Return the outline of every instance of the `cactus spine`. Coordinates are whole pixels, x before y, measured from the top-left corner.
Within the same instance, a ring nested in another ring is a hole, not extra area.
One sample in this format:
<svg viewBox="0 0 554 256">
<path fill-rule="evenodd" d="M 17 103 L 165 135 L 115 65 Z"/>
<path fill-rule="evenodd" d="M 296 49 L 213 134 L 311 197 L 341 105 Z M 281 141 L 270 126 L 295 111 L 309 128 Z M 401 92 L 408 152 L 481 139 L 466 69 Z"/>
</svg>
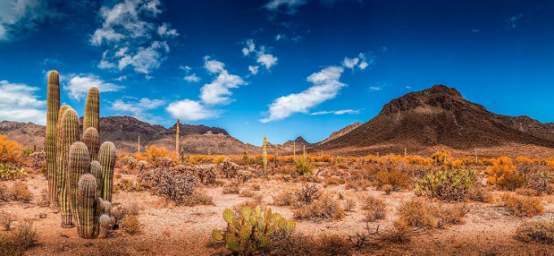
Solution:
<svg viewBox="0 0 554 256">
<path fill-rule="evenodd" d="M 86 145 L 89 151 L 91 160 L 97 160 L 98 153 L 100 144 L 100 138 L 97 130 L 93 127 L 88 127 L 84 132 L 82 140 Z"/>
<path fill-rule="evenodd" d="M 176 127 L 176 144 L 175 148 L 178 159 L 180 159 L 180 122 L 177 118 Z"/>
<path fill-rule="evenodd" d="M 58 114 L 60 107 L 59 73 L 56 71 L 51 71 L 48 73 L 47 90 L 47 117 L 45 147 L 47 162 L 48 192 L 48 199 L 51 206 L 57 206 L 57 198 L 56 169 L 56 131 L 58 119 Z"/>
<path fill-rule="evenodd" d="M 111 142 L 105 142 L 100 146 L 99 157 L 98 157 L 101 167 L 101 171 L 103 180 L 102 189 L 102 198 L 111 202 L 112 198 L 112 193 L 113 179 L 114 169 L 116 157 L 116 149 L 115 145 Z"/>
<path fill-rule="evenodd" d="M 69 163 L 67 183 L 67 192 L 70 199 L 70 204 L 72 215 L 75 221 L 79 225 L 78 211 L 77 210 L 78 199 L 77 195 L 78 183 L 81 176 L 82 175 L 90 172 L 90 155 L 86 145 L 82 142 L 79 141 L 72 144 L 69 151 Z"/>
<path fill-rule="evenodd" d="M 264 174 L 267 174 L 268 156 L 267 148 L 269 143 L 267 137 L 264 136 L 263 143 L 262 147 L 263 167 Z"/>
<path fill-rule="evenodd" d="M 96 206 L 96 178 L 91 174 L 85 174 L 81 176 L 78 182 L 78 198 L 77 203 L 78 211 L 78 223 L 77 227 L 79 236 L 86 239 L 89 239 L 97 237 L 99 228 L 98 222 Z"/>
<path fill-rule="evenodd" d="M 69 189 L 67 184 L 69 169 L 69 156 L 70 146 L 79 139 L 79 122 L 77 114 L 74 110 L 68 107 L 63 114 L 59 124 L 58 135 L 58 171 L 59 200 L 59 204 L 61 209 L 62 221 L 62 227 L 67 228 L 73 226 L 72 221 L 71 204 L 70 206 Z"/>
<path fill-rule="evenodd" d="M 87 128 L 92 127 L 96 128 L 97 132 L 100 132 L 99 125 L 99 91 L 97 87 L 91 87 L 88 91 L 85 108 L 85 114 L 83 118 L 83 134 Z"/>
</svg>

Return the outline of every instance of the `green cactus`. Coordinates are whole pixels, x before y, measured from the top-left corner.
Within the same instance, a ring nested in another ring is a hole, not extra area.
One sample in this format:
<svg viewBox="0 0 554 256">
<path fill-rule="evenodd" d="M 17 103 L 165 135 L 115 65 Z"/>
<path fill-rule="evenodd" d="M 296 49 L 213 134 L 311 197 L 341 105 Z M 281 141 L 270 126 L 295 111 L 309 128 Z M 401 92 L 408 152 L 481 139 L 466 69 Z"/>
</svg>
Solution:
<svg viewBox="0 0 554 256">
<path fill-rule="evenodd" d="M 59 123 L 57 142 L 58 140 L 58 154 L 57 177 L 59 205 L 61 209 L 62 221 L 62 227 L 66 228 L 73 227 L 70 200 L 68 190 L 67 181 L 69 177 L 69 156 L 70 146 L 80 138 L 79 133 L 79 122 L 77 114 L 74 110 L 69 107 L 64 112 Z"/>
<path fill-rule="evenodd" d="M 286 238 L 292 234 L 295 228 L 295 222 L 286 219 L 277 213 L 273 213 L 271 208 L 262 208 L 258 205 L 256 208 L 244 207 L 234 213 L 231 209 L 224 209 L 223 217 L 227 225 L 226 230 L 212 230 L 212 239 L 215 241 L 223 241 L 227 249 L 231 250 L 234 254 L 243 255 L 252 255 L 255 253 L 259 253 L 268 248 L 275 239 L 281 239 Z"/>
<path fill-rule="evenodd" d="M 263 168 L 264 174 L 267 174 L 268 156 L 267 148 L 269 143 L 267 137 L 264 137 L 263 141 L 262 150 L 262 154 L 263 160 L 262 158 L 263 164 Z"/>
<path fill-rule="evenodd" d="M 102 188 L 102 198 L 111 202 L 112 198 L 112 191 L 113 181 L 114 169 L 116 158 L 116 149 L 115 145 L 111 142 L 105 142 L 100 146 L 99 155 L 98 159 L 101 165 L 101 169 L 103 181 Z"/>
<path fill-rule="evenodd" d="M 56 130 L 58 119 L 58 114 L 60 107 L 59 73 L 54 70 L 48 73 L 47 92 L 48 90 L 47 103 L 47 121 L 46 128 L 45 147 L 47 162 L 48 192 L 48 199 L 51 206 L 57 206 L 56 166 Z"/>
<path fill-rule="evenodd" d="M 82 140 L 86 145 L 89 151 L 91 160 L 97 160 L 100 143 L 100 138 L 97 129 L 93 127 L 88 127 L 84 132 Z"/>
<path fill-rule="evenodd" d="M 82 142 L 79 141 L 72 144 L 69 151 L 69 164 L 67 180 L 67 187 L 66 191 L 67 195 L 70 199 L 70 204 L 72 215 L 74 219 L 77 223 L 79 225 L 78 219 L 77 204 L 78 197 L 77 196 L 78 183 L 81 176 L 86 173 L 90 173 L 90 155 L 88 151 L 87 146 Z"/>
<path fill-rule="evenodd" d="M 90 163 L 90 173 L 96 178 L 97 182 L 97 197 L 101 197 L 102 195 L 102 189 L 103 179 L 101 167 L 100 163 L 97 161 L 95 160 Z"/>
<path fill-rule="evenodd" d="M 94 127 L 98 133 L 100 132 L 99 125 L 99 91 L 97 87 L 91 87 L 88 91 L 85 107 L 85 114 L 83 118 L 83 133 L 85 133 L 86 129 L 90 127 Z"/>
<path fill-rule="evenodd" d="M 97 215 L 96 204 L 96 178 L 91 174 L 83 174 L 78 182 L 78 199 L 77 201 L 78 223 L 77 227 L 79 236 L 83 238 L 88 239 L 94 238 L 98 236 L 99 226 Z"/>
</svg>

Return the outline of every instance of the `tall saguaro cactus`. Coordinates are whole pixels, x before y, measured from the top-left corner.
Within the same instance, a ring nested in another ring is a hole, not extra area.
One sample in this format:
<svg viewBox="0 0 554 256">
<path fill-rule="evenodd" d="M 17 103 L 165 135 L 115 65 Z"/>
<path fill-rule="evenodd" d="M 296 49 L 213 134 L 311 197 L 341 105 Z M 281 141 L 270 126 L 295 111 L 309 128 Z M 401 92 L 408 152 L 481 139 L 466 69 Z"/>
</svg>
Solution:
<svg viewBox="0 0 554 256">
<path fill-rule="evenodd" d="M 296 160 L 296 140 L 294 140 L 293 143 L 293 160 Z"/>
<path fill-rule="evenodd" d="M 178 159 L 180 159 L 180 127 L 180 123 L 179 119 L 177 119 L 176 126 L 176 144 L 175 148 Z"/>
<path fill-rule="evenodd" d="M 82 140 L 86 145 L 89 151 L 91 160 L 97 160 L 100 143 L 100 138 L 97 129 L 93 127 L 89 127 L 84 131 Z"/>
<path fill-rule="evenodd" d="M 262 150 L 262 154 L 263 160 L 262 158 L 263 164 L 264 175 L 265 174 L 267 174 L 268 156 L 267 148 L 269 143 L 267 137 L 264 137 L 263 141 Z"/>
<path fill-rule="evenodd" d="M 86 239 L 91 239 L 97 237 L 99 229 L 97 214 L 97 206 L 96 193 L 97 189 L 96 178 L 91 174 L 85 174 L 80 177 L 78 182 L 77 201 L 78 223 L 77 228 L 79 236 Z"/>
<path fill-rule="evenodd" d="M 62 218 L 62 227 L 67 228 L 73 227 L 70 200 L 68 190 L 67 181 L 69 177 L 69 156 L 70 146 L 79 139 L 79 122 L 77 114 L 74 110 L 69 107 L 64 112 L 59 123 L 57 142 L 58 141 L 58 173 L 57 181 L 59 194 L 58 195 Z"/>
<path fill-rule="evenodd" d="M 58 114 L 60 107 L 59 73 L 53 70 L 48 73 L 47 90 L 47 117 L 45 147 L 47 162 L 48 192 L 48 199 L 51 206 L 56 206 L 58 198 L 57 196 L 56 173 L 56 131 L 58 120 Z"/>
<path fill-rule="evenodd" d="M 82 175 L 90 172 L 90 155 L 86 145 L 82 142 L 79 141 L 74 143 L 70 146 L 69 155 L 69 163 L 67 182 L 67 187 L 66 191 L 70 200 L 71 213 L 74 219 L 77 223 L 79 225 L 78 219 L 77 204 L 78 203 L 77 190 L 78 183 L 81 176 Z"/>
<path fill-rule="evenodd" d="M 99 126 L 99 91 L 97 87 L 91 87 L 88 91 L 85 108 L 85 114 L 83 118 L 83 133 L 90 127 L 94 127 L 100 133 Z"/>
<path fill-rule="evenodd" d="M 107 200 L 111 202 L 112 198 L 112 191 L 113 181 L 114 169 L 116 158 L 116 148 L 113 143 L 108 141 L 103 143 L 100 147 L 99 156 L 99 162 L 100 162 L 103 181 L 102 188 L 102 193 L 101 197 L 105 200 Z"/>
</svg>

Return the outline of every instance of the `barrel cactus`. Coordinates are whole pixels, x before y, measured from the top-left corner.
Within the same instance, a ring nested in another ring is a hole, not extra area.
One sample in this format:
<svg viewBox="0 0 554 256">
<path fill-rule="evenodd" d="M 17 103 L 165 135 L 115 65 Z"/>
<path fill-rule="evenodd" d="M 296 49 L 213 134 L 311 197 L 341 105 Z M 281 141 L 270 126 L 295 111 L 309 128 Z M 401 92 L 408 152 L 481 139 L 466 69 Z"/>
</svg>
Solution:
<svg viewBox="0 0 554 256">
<path fill-rule="evenodd" d="M 100 147 L 99 156 L 98 158 L 101 166 L 101 170 L 103 179 L 102 189 L 102 193 L 101 197 L 105 200 L 112 201 L 112 191 L 114 170 L 116 158 L 116 149 L 115 145 L 111 142 L 104 142 Z"/>
<path fill-rule="evenodd" d="M 58 179 L 57 181 L 59 193 L 58 195 L 62 218 L 62 227 L 68 228 L 73 226 L 68 186 L 67 187 L 68 182 L 67 181 L 69 177 L 69 156 L 70 146 L 79 139 L 79 122 L 77 114 L 73 109 L 69 108 L 65 110 L 59 123 L 57 142 L 58 141 L 58 148 Z"/>
<path fill-rule="evenodd" d="M 56 71 L 50 71 L 48 74 L 47 89 L 48 93 L 47 100 L 47 122 L 46 127 L 45 148 L 47 163 L 48 191 L 48 201 L 53 206 L 57 205 L 56 168 L 56 130 L 58 119 L 58 114 L 60 107 L 59 73 Z"/>
<path fill-rule="evenodd" d="M 78 232 L 79 236 L 83 238 L 88 239 L 94 238 L 98 236 L 99 226 L 96 209 L 96 178 L 91 174 L 83 174 L 79 180 L 78 185 L 78 210 L 77 208 L 78 216 Z"/>
<path fill-rule="evenodd" d="M 72 144 L 70 148 L 69 155 L 69 166 L 68 170 L 67 191 L 70 201 L 71 210 L 74 220 L 76 220 L 78 225 L 77 202 L 78 198 L 77 193 L 77 188 L 80 177 L 84 174 L 90 172 L 90 156 L 86 145 L 82 142 L 79 141 Z"/>
<path fill-rule="evenodd" d="M 99 133 L 99 91 L 97 87 L 91 87 L 88 91 L 85 107 L 85 114 L 83 118 L 83 134 L 88 127 L 94 127 Z"/>
<path fill-rule="evenodd" d="M 84 131 L 82 140 L 86 145 L 89 151 L 91 160 L 97 160 L 98 153 L 100 144 L 100 138 L 97 129 L 93 127 L 89 127 Z"/>
</svg>

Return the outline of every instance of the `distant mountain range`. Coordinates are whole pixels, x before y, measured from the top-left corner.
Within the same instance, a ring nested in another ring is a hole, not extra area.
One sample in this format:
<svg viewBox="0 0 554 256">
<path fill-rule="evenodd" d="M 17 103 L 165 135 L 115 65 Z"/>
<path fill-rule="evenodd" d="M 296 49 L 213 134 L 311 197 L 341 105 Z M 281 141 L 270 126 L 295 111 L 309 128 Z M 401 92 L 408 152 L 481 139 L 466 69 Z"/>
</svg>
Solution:
<svg viewBox="0 0 554 256">
<path fill-rule="evenodd" d="M 311 144 L 301 137 L 291 140 L 279 145 L 270 145 L 270 151 L 278 150 L 280 154 L 291 153 L 295 143 L 297 152 L 302 152 L 303 145 L 310 151 L 340 151 L 346 154 L 353 153 L 362 154 L 374 151 L 383 152 L 401 152 L 404 148 L 413 152 L 436 146 L 444 146 L 460 150 L 508 145 L 530 145 L 547 148 L 554 148 L 554 123 L 542 123 L 526 116 L 511 117 L 490 112 L 482 106 L 466 100 L 456 89 L 443 85 L 436 85 L 431 88 L 407 94 L 391 101 L 385 105 L 377 116 L 365 123 L 355 123 L 335 132 L 320 142 Z M 136 150 L 137 140 L 140 135 L 142 146 L 158 145 L 173 149 L 175 144 L 175 125 L 169 128 L 158 125 L 153 125 L 128 116 L 101 117 L 100 127 L 102 139 L 113 141 L 121 149 L 132 152 Z M 259 147 L 244 143 L 233 137 L 224 129 L 199 125 L 181 124 L 182 143 L 187 153 L 235 154 L 261 152 Z M 43 147 L 45 130 L 44 126 L 28 123 L 1 121 L 0 126 L 0 133 L 29 147 L 35 145 L 39 148 Z"/>
</svg>

